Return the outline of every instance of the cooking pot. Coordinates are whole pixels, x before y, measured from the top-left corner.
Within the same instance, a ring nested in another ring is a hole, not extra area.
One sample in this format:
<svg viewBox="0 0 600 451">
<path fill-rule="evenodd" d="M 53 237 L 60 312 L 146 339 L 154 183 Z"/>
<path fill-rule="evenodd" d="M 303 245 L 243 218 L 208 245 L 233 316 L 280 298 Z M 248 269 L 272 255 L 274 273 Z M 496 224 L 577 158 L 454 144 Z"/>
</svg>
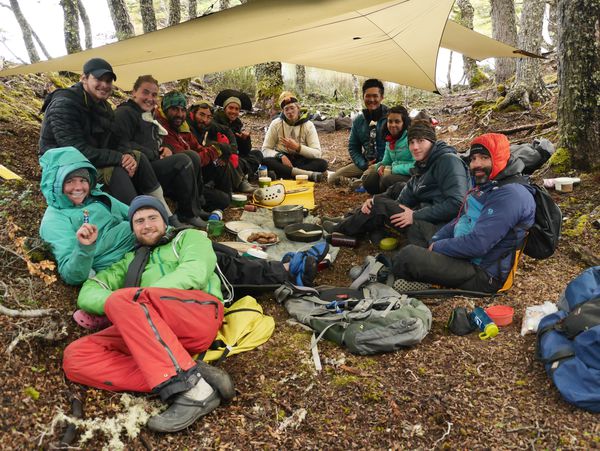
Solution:
<svg viewBox="0 0 600 451">
<path fill-rule="evenodd" d="M 300 205 L 285 205 L 283 206 L 277 206 L 272 209 L 273 219 L 275 227 L 283 229 L 290 224 L 298 223 L 302 223 L 304 219 L 305 214 L 309 212 Z"/>
</svg>

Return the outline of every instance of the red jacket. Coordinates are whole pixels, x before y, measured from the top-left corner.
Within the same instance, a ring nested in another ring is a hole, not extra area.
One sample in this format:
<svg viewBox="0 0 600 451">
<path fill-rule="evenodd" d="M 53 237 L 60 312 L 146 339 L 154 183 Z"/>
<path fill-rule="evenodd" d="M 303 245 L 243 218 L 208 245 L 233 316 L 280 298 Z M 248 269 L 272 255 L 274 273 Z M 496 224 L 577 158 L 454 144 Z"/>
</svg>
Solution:
<svg viewBox="0 0 600 451">
<path fill-rule="evenodd" d="M 188 124 L 184 121 L 178 130 L 173 129 L 161 109 L 157 110 L 156 118 L 159 122 L 167 131 L 169 135 L 163 136 L 162 145 L 169 148 L 174 153 L 180 153 L 189 150 L 196 151 L 200 157 L 202 167 L 206 166 L 219 158 L 221 153 L 215 146 L 202 146 L 190 130 Z"/>
</svg>

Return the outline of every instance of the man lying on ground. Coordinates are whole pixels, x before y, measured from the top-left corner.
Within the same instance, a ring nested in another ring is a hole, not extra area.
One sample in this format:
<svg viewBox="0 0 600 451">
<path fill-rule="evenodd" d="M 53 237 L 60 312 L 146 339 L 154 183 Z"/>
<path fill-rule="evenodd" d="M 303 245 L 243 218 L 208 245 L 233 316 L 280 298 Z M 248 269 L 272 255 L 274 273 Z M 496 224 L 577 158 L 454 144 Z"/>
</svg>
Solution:
<svg viewBox="0 0 600 451">
<path fill-rule="evenodd" d="M 219 209 L 223 210 L 229 206 L 232 190 L 230 178 L 225 176 L 230 155 L 222 153 L 218 147 L 211 145 L 201 145 L 191 131 L 186 119 L 187 111 L 187 101 L 185 95 L 178 91 L 170 91 L 164 95 L 161 101 L 161 107 L 156 112 L 156 118 L 168 133 L 163 139 L 163 146 L 167 148 L 173 153 L 182 153 L 190 150 L 196 152 L 200 159 L 204 184 L 203 193 L 206 203 L 205 210 Z"/>
<path fill-rule="evenodd" d="M 458 214 L 459 208 L 467 191 L 469 182 L 468 170 L 465 164 L 457 154 L 455 149 L 444 142 L 436 139 L 435 130 L 429 120 L 414 120 L 408 130 L 409 149 L 415 161 L 415 165 L 411 172 L 412 176 L 406 185 L 396 184 L 383 193 L 366 200 L 361 207 L 348 217 L 337 223 L 326 221 L 322 225 L 328 233 L 337 232 L 352 236 L 367 233 L 374 244 L 378 245 L 382 238 L 390 234 L 386 227 L 396 232 L 405 231 L 410 243 L 417 243 L 420 229 L 435 231 Z"/>
<path fill-rule="evenodd" d="M 392 271 L 397 278 L 393 287 L 399 291 L 431 288 L 429 284 L 436 284 L 451 288 L 494 293 L 502 287 L 513 265 L 516 251 L 522 244 L 528 229 L 533 225 L 535 218 L 534 188 L 529 187 L 521 174 L 524 167 L 523 162 L 510 156 L 509 142 L 504 134 L 483 134 L 472 141 L 470 153 L 470 170 L 476 186 L 471 190 L 461 208 L 459 217 L 447 224 L 435 234 L 421 228 L 420 245 L 409 245 L 400 250 L 393 260 Z M 411 281 L 427 282 L 416 284 Z"/>
<path fill-rule="evenodd" d="M 84 64 L 80 82 L 68 88 L 55 90 L 46 98 L 42 110 L 45 114 L 40 133 L 40 156 L 50 149 L 62 147 L 72 147 L 78 149 L 97 168 L 101 183 L 105 185 L 113 196 L 126 204 L 139 194 L 149 194 L 159 199 L 168 210 L 161 186 L 150 163 L 144 154 L 123 145 L 120 141 L 120 137 L 114 133 L 114 113 L 111 106 L 107 101 L 112 93 L 113 82 L 117 78 L 108 62 L 99 58 L 92 58 Z"/>
<path fill-rule="evenodd" d="M 308 113 L 301 109 L 298 99 L 291 92 L 283 92 L 279 99 L 280 105 L 282 110 L 281 114 L 272 121 L 266 133 L 262 148 L 264 158 L 263 163 L 280 178 L 291 179 L 298 175 L 306 175 L 310 181 L 318 182 L 323 180 L 328 166 L 327 161 L 321 158 L 321 147 L 317 132 L 314 125 L 309 119 Z"/>
<path fill-rule="evenodd" d="M 384 132 L 388 108 L 381 103 L 384 98 L 384 84 L 378 79 L 367 79 L 362 86 L 363 99 L 365 108 L 353 121 L 349 139 L 348 148 L 352 163 L 338 170 L 328 178 L 328 182 L 335 184 L 343 182 L 348 182 L 354 179 L 359 179 L 370 166 L 382 160 L 386 144 Z"/>
<path fill-rule="evenodd" d="M 81 338 L 66 347 L 63 358 L 63 367 L 68 380 L 110 391 L 131 391 L 158 394 L 161 400 L 171 405 L 167 410 L 150 418 L 148 428 L 160 432 L 176 432 L 189 426 L 195 421 L 218 407 L 222 399 L 231 399 L 235 394 L 232 381 L 225 371 L 193 360 L 192 355 L 205 351 L 214 339 L 223 319 L 223 308 L 220 279 L 215 272 L 216 258 L 210 241 L 202 232 L 192 229 L 184 230 L 174 242 L 163 242 L 167 227 L 167 217 L 161 204 L 152 197 L 140 196 L 133 200 L 128 212 L 129 220 L 138 243 L 136 250 L 83 284 L 78 301 L 104 311 L 113 325 L 92 335 Z"/>
<path fill-rule="evenodd" d="M 82 154 L 73 148 L 59 148 L 47 151 L 41 159 L 43 169 L 41 188 L 48 204 L 40 226 L 41 239 L 49 243 L 57 262 L 60 276 L 67 284 L 78 285 L 118 261 L 135 246 L 136 241 L 129 224 L 126 205 L 96 188 L 96 170 Z M 297 284 L 311 285 L 316 273 L 316 266 L 322 257 L 322 252 L 302 252 L 292 256 L 289 262 L 284 263 L 276 261 L 238 257 L 235 251 L 217 243 L 213 243 L 219 269 L 234 289 L 239 286 L 254 286 L 265 289 L 280 285 L 287 281 L 292 281 Z M 82 320 L 95 324 L 95 318 L 83 315 Z M 102 310 L 88 309 L 88 313 L 101 314 Z"/>
</svg>

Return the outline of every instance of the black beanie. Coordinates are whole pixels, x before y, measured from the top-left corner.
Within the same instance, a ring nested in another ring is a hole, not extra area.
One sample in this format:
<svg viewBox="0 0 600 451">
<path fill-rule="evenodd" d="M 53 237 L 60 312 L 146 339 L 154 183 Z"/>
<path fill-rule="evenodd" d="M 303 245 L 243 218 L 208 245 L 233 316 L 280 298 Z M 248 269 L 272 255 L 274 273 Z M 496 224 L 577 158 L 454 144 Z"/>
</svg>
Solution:
<svg viewBox="0 0 600 451">
<path fill-rule="evenodd" d="M 91 177 L 88 169 L 86 168 L 80 168 L 71 172 L 65 177 L 64 182 L 65 183 L 72 178 L 76 177 L 80 177 L 84 179 L 89 183 L 91 183 Z"/>
<path fill-rule="evenodd" d="M 426 120 L 414 120 L 409 127 L 407 132 L 408 136 L 407 138 L 409 142 L 413 139 L 424 139 L 428 140 L 433 143 L 437 141 L 435 130 L 432 125 L 430 121 Z"/>
<path fill-rule="evenodd" d="M 166 225 L 168 225 L 168 214 L 164 206 L 161 201 L 154 197 L 147 195 L 141 195 L 134 198 L 129 207 L 128 214 L 130 225 L 132 228 L 132 219 L 135 213 L 140 209 L 145 208 L 149 208 L 157 210 L 160 214 Z"/>
<path fill-rule="evenodd" d="M 492 157 L 489 151 L 486 147 L 481 144 L 477 143 L 478 144 L 473 144 L 470 149 L 469 156 L 476 154 L 483 154 L 489 156 L 487 157 Z"/>
</svg>

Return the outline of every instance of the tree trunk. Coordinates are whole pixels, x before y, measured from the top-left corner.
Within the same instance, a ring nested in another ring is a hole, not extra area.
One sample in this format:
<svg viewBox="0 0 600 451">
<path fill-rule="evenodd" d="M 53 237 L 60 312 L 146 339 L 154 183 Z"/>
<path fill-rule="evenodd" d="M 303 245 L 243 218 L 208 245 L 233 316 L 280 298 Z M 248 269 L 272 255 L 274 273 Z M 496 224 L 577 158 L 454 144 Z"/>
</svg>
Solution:
<svg viewBox="0 0 600 451">
<path fill-rule="evenodd" d="M 515 83 L 511 87 L 504 100 L 497 106 L 501 110 L 511 105 L 516 105 L 526 110 L 531 109 L 531 102 L 544 100 L 548 95 L 541 73 L 540 58 L 519 58 L 517 62 Z M 544 8 L 545 4 L 544 0 L 524 0 L 521 16 L 519 35 L 519 48 L 529 52 L 539 54 L 541 50 Z"/>
<path fill-rule="evenodd" d="M 514 0 L 491 0 L 492 37 L 511 46 L 517 46 L 517 41 L 516 15 L 515 13 Z M 497 84 L 504 84 L 515 74 L 516 66 L 515 58 L 495 58 L 495 80 Z"/>
<path fill-rule="evenodd" d="M 450 50 L 449 58 L 447 74 L 447 86 L 451 94 L 452 90 L 451 69 L 452 66 L 453 54 L 455 52 L 451 51 Z"/>
<path fill-rule="evenodd" d="M 573 167 L 583 170 L 600 170 L 600 105 L 598 101 L 600 90 L 600 4 L 597 0 L 558 0 L 557 5 L 558 31 L 558 79 L 559 83 L 558 120 L 562 146 L 569 150 Z"/>
<path fill-rule="evenodd" d="M 473 30 L 473 25 L 474 9 L 469 0 L 458 0 L 457 5 L 460 11 L 460 18 L 459 23 L 465 27 Z M 479 83 L 476 83 L 477 65 L 475 60 L 463 55 L 463 70 L 471 88 L 475 87 Z M 451 90 L 451 83 L 449 83 L 449 87 Z"/>
<path fill-rule="evenodd" d="M 64 17 L 64 32 L 66 49 L 68 54 L 76 53 L 82 51 L 79 33 L 79 23 L 78 0 L 61 0 L 60 3 L 63 9 Z"/>
<path fill-rule="evenodd" d="M 125 0 L 107 0 L 107 2 L 113 23 L 115 28 L 116 36 L 119 41 L 125 39 L 135 36 L 135 31 L 131 21 L 129 13 L 126 5 Z"/>
<path fill-rule="evenodd" d="M 297 65 L 295 66 L 296 78 L 296 88 L 298 92 L 298 94 L 304 94 L 306 90 L 306 69 L 304 65 Z"/>
<path fill-rule="evenodd" d="M 78 0 L 77 7 L 78 5 L 78 11 L 82 22 L 84 26 L 85 36 L 85 45 L 86 49 L 92 48 L 92 37 L 91 24 L 82 0 Z"/>
<path fill-rule="evenodd" d="M 356 107 L 359 111 L 362 107 L 362 104 L 361 89 L 359 81 L 357 76 L 353 74 L 352 73 L 353 90 L 353 94 Z"/>
<path fill-rule="evenodd" d="M 255 74 L 257 81 L 256 104 L 258 108 L 272 111 L 278 96 L 279 96 L 283 89 L 282 66 L 280 62 L 267 62 L 255 66 Z"/>
<path fill-rule="evenodd" d="M 181 13 L 180 0 L 170 0 L 169 7 L 169 17 L 168 26 L 171 26 L 180 23 L 181 19 Z"/>
<path fill-rule="evenodd" d="M 556 49 L 558 33 L 557 16 L 557 0 L 548 0 L 547 2 L 549 11 L 548 18 L 548 32 L 550 40 L 548 44 L 548 50 L 553 51 Z"/>
<path fill-rule="evenodd" d="M 155 12 L 152 0 L 139 0 L 140 9 L 140 13 L 142 21 L 143 31 L 144 33 L 148 33 L 156 30 L 157 28 Z M 193 2 L 195 6 L 195 2 L 190 1 L 190 6 Z"/>
<path fill-rule="evenodd" d="M 24 41 L 28 54 L 31 63 L 34 63 L 40 61 L 39 56 L 34 44 L 32 34 L 32 30 L 21 10 L 19 5 L 18 0 L 10 0 L 10 6 L 21 29 Z"/>
<path fill-rule="evenodd" d="M 32 28 L 31 31 L 31 32 L 35 40 L 43 53 L 47 59 L 51 59 L 52 58 L 45 46 L 36 33 Z"/>
<path fill-rule="evenodd" d="M 189 0 L 188 5 L 188 15 L 190 20 L 196 18 L 197 16 L 197 0 Z"/>
</svg>

